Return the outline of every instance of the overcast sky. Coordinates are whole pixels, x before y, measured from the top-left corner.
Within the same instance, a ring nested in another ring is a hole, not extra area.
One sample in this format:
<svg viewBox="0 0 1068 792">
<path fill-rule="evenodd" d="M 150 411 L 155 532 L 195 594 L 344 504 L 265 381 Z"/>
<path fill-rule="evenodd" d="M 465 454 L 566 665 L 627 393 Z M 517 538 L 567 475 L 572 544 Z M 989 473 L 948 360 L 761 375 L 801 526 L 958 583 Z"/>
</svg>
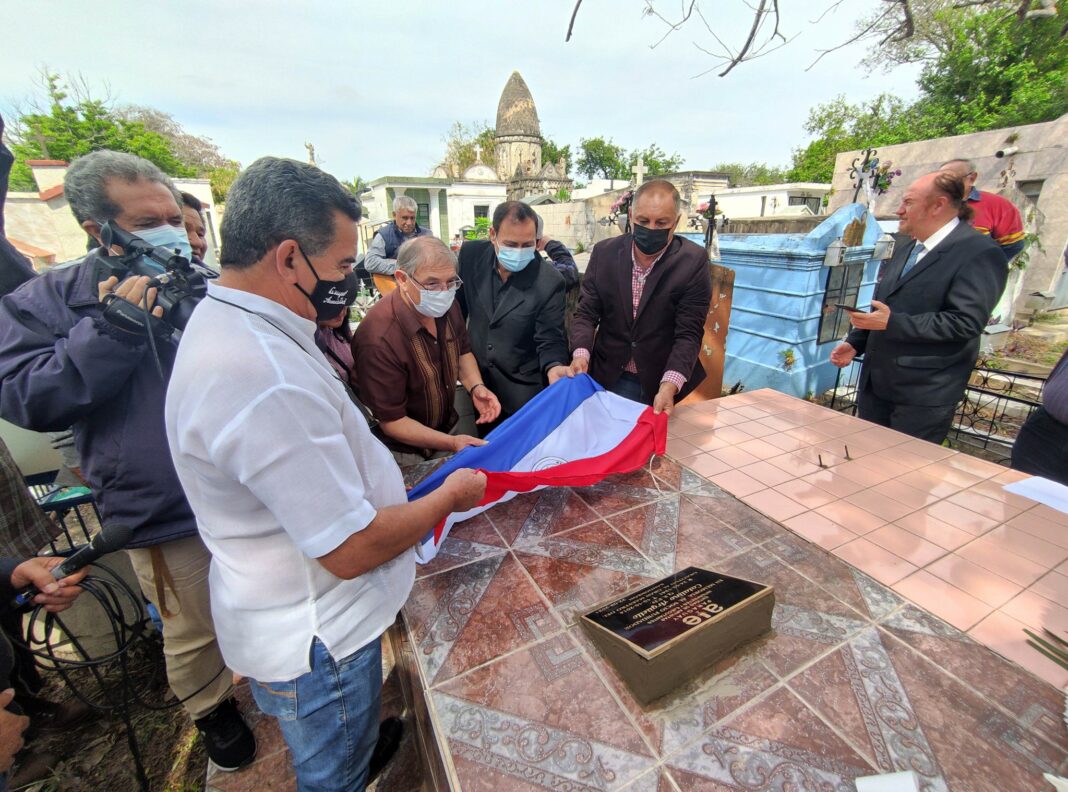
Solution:
<svg viewBox="0 0 1068 792">
<path fill-rule="evenodd" d="M 868 75 L 858 65 L 865 52 L 855 46 L 830 55 L 806 73 L 818 49 L 847 39 L 857 18 L 878 0 L 849 0 L 819 25 L 810 24 L 831 0 L 784 3 L 784 31 L 797 37 L 787 46 L 759 60 L 742 64 L 726 77 L 691 78 L 712 64 L 692 43 L 712 44 L 707 32 L 693 24 L 650 50 L 665 28 L 658 20 L 642 16 L 643 0 L 584 0 L 571 43 L 563 43 L 573 0 L 473 0 L 378 2 L 350 0 L 187 0 L 177 3 L 0 0 L 4 32 L 0 49 L 0 111 L 31 94 L 41 64 L 61 73 L 79 72 L 94 86 L 107 82 L 120 102 L 148 105 L 169 112 L 190 132 L 212 138 L 225 154 L 245 164 L 264 154 L 306 159 L 305 141 L 313 142 L 323 167 L 341 178 L 428 174 L 444 153 L 443 137 L 453 121 L 493 123 L 499 96 L 511 71 L 519 69 L 534 95 L 544 135 L 575 148 L 579 138 L 603 135 L 630 149 L 653 143 L 684 156 L 686 168 L 703 169 L 725 161 L 759 161 L 787 165 L 792 149 L 805 141 L 803 126 L 810 108 L 843 93 L 856 101 L 887 91 L 912 99 L 916 73 L 912 68 Z M 752 18 L 742 0 L 705 0 L 704 6 L 717 33 L 729 41 L 740 41 Z M 660 1 L 657 7 L 677 15 L 679 0 Z"/>
</svg>

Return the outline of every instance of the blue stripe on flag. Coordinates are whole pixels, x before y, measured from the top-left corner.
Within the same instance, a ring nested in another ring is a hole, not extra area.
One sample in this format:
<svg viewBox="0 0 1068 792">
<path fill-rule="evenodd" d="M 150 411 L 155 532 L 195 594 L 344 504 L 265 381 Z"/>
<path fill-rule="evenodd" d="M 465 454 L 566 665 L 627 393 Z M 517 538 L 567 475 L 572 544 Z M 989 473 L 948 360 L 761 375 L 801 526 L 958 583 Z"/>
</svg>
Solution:
<svg viewBox="0 0 1068 792">
<path fill-rule="evenodd" d="M 463 468 L 472 468 L 498 472 L 509 471 L 587 399 L 605 389 L 586 374 L 564 379 L 545 389 L 487 436 L 487 444 L 483 446 L 469 446 L 453 456 L 410 491 L 408 497 L 410 501 L 423 496 L 437 488 L 451 472 Z"/>
</svg>

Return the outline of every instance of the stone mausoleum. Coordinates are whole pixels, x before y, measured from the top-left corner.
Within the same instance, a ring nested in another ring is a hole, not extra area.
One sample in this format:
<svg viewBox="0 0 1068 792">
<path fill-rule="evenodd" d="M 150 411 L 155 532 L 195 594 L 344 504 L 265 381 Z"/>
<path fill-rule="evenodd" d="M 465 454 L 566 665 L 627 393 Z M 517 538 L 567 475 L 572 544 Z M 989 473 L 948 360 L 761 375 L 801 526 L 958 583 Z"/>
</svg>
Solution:
<svg viewBox="0 0 1068 792">
<path fill-rule="evenodd" d="M 441 163 L 428 177 L 384 176 L 371 181 L 369 191 L 361 196 L 370 228 L 391 219 L 393 198 L 406 194 L 417 202 L 417 221 L 444 240 L 473 225 L 478 217 L 490 217 L 498 204 L 506 200 L 529 199 L 558 193 L 562 189 L 570 191 L 574 184 L 567 175 L 565 162 L 543 162 L 543 145 L 538 114 L 531 92 L 517 70 L 509 78 L 500 97 L 496 117 L 494 155 L 495 167 L 482 161 L 485 152 L 479 152 L 479 160 L 458 174 L 449 164 Z"/>
</svg>

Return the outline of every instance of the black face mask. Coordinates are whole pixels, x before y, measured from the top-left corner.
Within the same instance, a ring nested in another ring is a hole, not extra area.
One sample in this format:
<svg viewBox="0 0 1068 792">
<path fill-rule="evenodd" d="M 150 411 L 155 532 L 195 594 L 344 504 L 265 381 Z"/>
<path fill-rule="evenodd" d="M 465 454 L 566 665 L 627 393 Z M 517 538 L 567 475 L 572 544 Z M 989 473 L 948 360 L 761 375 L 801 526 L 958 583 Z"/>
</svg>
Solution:
<svg viewBox="0 0 1068 792">
<path fill-rule="evenodd" d="M 634 242 L 639 251 L 647 255 L 653 254 L 662 250 L 667 246 L 669 237 L 672 229 L 668 228 L 660 229 L 654 229 L 635 224 L 632 230 Z"/>
<path fill-rule="evenodd" d="M 354 301 L 359 288 L 359 280 L 355 273 L 351 272 L 339 281 L 332 281 L 320 279 L 312 264 L 298 244 L 298 248 L 316 279 L 316 285 L 310 294 L 296 284 L 297 289 L 309 300 L 316 312 L 316 320 L 320 322 L 336 319 L 343 309 L 351 305 Z"/>
</svg>

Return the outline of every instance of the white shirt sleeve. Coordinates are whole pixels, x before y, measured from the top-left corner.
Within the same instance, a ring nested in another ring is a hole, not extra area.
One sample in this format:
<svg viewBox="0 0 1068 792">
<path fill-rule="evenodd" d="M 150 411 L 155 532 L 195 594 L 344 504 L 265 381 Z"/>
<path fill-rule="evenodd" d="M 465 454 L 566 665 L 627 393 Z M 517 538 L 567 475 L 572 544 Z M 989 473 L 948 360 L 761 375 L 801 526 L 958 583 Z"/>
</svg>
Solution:
<svg viewBox="0 0 1068 792">
<path fill-rule="evenodd" d="M 396 260 L 387 258 L 385 255 L 386 251 L 385 242 L 381 234 L 376 234 L 373 239 L 364 260 L 364 266 L 369 272 L 392 276 L 396 269 Z"/>
<path fill-rule="evenodd" d="M 337 406 L 301 387 L 287 384 L 272 386 L 235 416 L 210 444 L 209 453 L 213 465 L 245 486 L 267 507 L 300 550 L 311 558 L 323 557 L 373 521 L 377 513 L 366 497 L 366 488 L 342 426 L 342 418 Z"/>
</svg>

